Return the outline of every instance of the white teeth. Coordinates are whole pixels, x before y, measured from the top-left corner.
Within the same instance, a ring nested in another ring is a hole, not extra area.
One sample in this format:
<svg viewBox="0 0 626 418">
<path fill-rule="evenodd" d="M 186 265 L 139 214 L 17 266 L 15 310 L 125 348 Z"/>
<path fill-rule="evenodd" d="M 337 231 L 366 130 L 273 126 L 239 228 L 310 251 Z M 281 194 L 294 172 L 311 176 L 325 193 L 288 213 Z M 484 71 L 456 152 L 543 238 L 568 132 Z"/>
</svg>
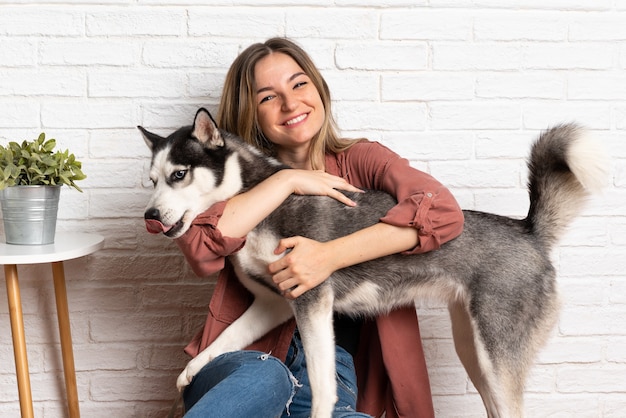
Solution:
<svg viewBox="0 0 626 418">
<path fill-rule="evenodd" d="M 285 125 L 291 125 L 299 122 L 305 119 L 307 115 L 305 114 L 303 114 L 293 119 L 286 122 Z"/>
</svg>

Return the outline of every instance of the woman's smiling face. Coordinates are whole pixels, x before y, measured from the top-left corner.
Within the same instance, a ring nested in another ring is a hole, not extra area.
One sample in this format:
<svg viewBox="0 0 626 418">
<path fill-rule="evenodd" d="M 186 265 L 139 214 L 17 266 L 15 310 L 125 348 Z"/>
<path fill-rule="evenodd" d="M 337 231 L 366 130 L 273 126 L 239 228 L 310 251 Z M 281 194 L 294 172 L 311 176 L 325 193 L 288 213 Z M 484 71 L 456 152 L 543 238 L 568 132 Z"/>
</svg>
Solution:
<svg viewBox="0 0 626 418">
<path fill-rule="evenodd" d="M 308 151 L 311 140 L 320 130 L 323 124 L 325 116 L 324 107 L 319 93 L 309 77 L 297 63 L 288 55 L 281 53 L 272 53 L 259 61 L 255 67 L 255 81 L 257 113 L 260 127 L 264 134 L 276 147 L 279 155 L 281 150 L 291 152 L 301 149 Z"/>
</svg>

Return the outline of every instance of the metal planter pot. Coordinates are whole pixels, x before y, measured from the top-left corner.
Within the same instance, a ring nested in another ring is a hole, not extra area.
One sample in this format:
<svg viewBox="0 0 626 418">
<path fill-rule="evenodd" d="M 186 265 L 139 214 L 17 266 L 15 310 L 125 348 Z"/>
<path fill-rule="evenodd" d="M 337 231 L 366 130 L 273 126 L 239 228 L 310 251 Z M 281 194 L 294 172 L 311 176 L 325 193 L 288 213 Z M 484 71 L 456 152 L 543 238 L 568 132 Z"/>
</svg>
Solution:
<svg viewBox="0 0 626 418">
<path fill-rule="evenodd" d="M 0 199 L 3 217 L 5 234 L 7 244 L 28 245 L 38 245 L 53 244 L 55 235 L 57 215 L 61 186 L 11 186 L 0 191 Z"/>
</svg>

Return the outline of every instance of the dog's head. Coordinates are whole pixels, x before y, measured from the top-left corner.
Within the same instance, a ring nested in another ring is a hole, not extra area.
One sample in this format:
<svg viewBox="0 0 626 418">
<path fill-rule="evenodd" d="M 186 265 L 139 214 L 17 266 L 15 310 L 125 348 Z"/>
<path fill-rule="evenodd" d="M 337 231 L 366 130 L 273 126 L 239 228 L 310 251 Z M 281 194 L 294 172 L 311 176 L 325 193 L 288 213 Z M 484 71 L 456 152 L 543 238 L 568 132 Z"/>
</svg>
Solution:
<svg viewBox="0 0 626 418">
<path fill-rule="evenodd" d="M 233 188 L 224 186 L 224 177 L 228 156 L 224 139 L 215 122 L 206 109 L 200 109 L 196 114 L 193 125 L 181 128 L 165 138 L 150 132 L 138 125 L 138 129 L 142 132 L 145 141 L 152 152 L 152 159 L 150 171 L 150 178 L 154 185 L 154 192 L 147 206 L 144 216 L 148 231 L 152 233 L 162 233 L 171 238 L 178 238 L 188 230 L 194 218 L 218 201 L 226 199 Z"/>
</svg>

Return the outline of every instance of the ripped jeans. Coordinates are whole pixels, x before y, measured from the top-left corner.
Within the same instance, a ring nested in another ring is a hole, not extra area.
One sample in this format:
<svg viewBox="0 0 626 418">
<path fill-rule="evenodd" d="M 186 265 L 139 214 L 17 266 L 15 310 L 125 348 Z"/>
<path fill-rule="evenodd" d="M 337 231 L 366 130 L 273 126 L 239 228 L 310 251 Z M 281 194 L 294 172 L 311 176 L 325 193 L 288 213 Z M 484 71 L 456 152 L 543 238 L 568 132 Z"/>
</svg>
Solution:
<svg viewBox="0 0 626 418">
<path fill-rule="evenodd" d="M 186 411 L 185 418 L 306 418 L 310 417 L 311 393 L 302 344 L 296 331 L 293 338 L 285 363 L 274 357 L 257 351 L 240 351 L 227 353 L 217 357 L 203 368 L 184 391 L 183 396 Z M 338 400 L 332 418 L 364 418 L 370 416 L 356 411 L 356 378 L 352 356 L 337 345 L 336 352 L 336 371 Z"/>
</svg>

